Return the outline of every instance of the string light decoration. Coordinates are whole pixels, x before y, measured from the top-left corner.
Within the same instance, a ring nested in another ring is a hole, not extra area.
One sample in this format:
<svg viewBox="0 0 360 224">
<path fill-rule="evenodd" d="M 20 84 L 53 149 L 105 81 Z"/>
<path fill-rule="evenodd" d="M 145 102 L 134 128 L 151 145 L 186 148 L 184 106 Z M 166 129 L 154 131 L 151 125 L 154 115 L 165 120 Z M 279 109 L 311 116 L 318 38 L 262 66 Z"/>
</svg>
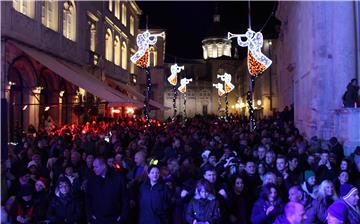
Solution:
<svg viewBox="0 0 360 224">
<path fill-rule="evenodd" d="M 177 74 L 183 70 L 184 70 L 184 66 L 179 66 L 176 64 L 175 64 L 171 66 L 170 71 L 171 69 L 171 74 L 167 79 L 170 84 L 174 86 L 178 85 L 177 84 Z"/>
<path fill-rule="evenodd" d="M 177 112 L 176 104 L 177 90 L 176 86 L 177 84 L 177 76 L 180 71 L 181 73 L 181 70 L 184 70 L 184 66 L 178 66 L 176 63 L 172 65 L 170 69 L 171 73 L 171 74 L 167 79 L 169 83 L 173 86 L 173 111 L 174 109 L 173 120 L 176 116 Z"/>
<path fill-rule="evenodd" d="M 178 90 L 183 94 L 184 98 L 184 116 L 186 119 L 186 97 L 187 95 L 186 96 L 187 87 L 186 87 L 191 81 L 192 83 L 192 78 L 188 79 L 186 78 L 182 78 L 180 81 L 180 87 L 178 87 Z"/>
<path fill-rule="evenodd" d="M 256 128 L 256 123 L 254 115 L 253 101 L 251 91 L 248 91 L 247 94 L 247 100 L 249 111 L 250 122 L 250 126 L 251 130 L 255 130 Z M 255 82 L 255 77 L 253 76 L 250 78 L 253 80 L 251 80 L 253 87 Z"/>
<path fill-rule="evenodd" d="M 263 45 L 263 36 L 261 32 L 256 32 L 248 28 L 248 31 L 244 34 L 233 34 L 229 32 L 228 33 L 228 39 L 237 38 L 237 42 L 239 46 L 244 47 L 248 47 L 248 68 L 249 72 L 252 76 L 256 76 L 264 72 L 272 63 L 272 61 L 261 52 L 261 49 Z M 243 42 L 242 38 L 246 38 L 245 42 L 244 40 Z"/>
<path fill-rule="evenodd" d="M 192 78 L 188 79 L 186 78 L 182 78 L 180 81 L 180 86 L 178 88 L 179 91 L 184 94 L 185 92 L 186 94 L 187 88 L 186 90 L 187 83 L 188 85 L 191 81 L 192 83 Z"/>
<path fill-rule="evenodd" d="M 155 45 L 158 37 L 163 37 L 161 38 L 165 39 L 165 32 L 163 32 L 156 34 L 151 34 L 147 29 L 145 32 L 138 34 L 136 40 L 138 48 L 138 49 L 135 53 L 135 54 L 130 57 L 130 60 L 139 67 L 145 69 L 146 77 L 146 88 L 143 111 L 147 124 L 146 126 L 151 126 L 149 113 L 150 113 L 149 103 L 151 92 L 151 74 L 149 68 L 150 65 L 149 60 L 149 49 L 150 45 Z"/>
<path fill-rule="evenodd" d="M 147 68 L 145 69 L 146 77 L 146 87 L 144 103 L 143 110 L 144 115 L 146 120 L 147 126 L 150 126 L 150 114 L 149 116 L 150 111 L 149 104 L 149 100 L 151 96 L 151 86 L 152 88 L 151 80 L 151 76 L 149 68 Z"/>
<path fill-rule="evenodd" d="M 223 84 L 221 83 L 215 83 L 217 84 L 213 84 L 213 88 L 214 86 L 218 91 L 218 96 L 220 97 L 225 94 L 225 90 L 223 88 Z"/>
<path fill-rule="evenodd" d="M 231 82 L 232 77 L 231 74 L 227 73 L 222 74 L 224 75 L 217 75 L 217 78 L 220 78 L 223 82 L 224 80 L 225 88 L 225 117 L 225 121 L 228 121 L 228 96 L 229 92 L 231 92 L 235 87 Z"/>
<path fill-rule="evenodd" d="M 161 38 L 165 39 L 165 32 L 162 32 L 158 34 L 151 34 L 147 29 L 145 32 L 138 34 L 136 40 L 138 48 L 137 52 L 135 52 L 135 54 L 130 57 L 130 59 L 133 63 L 142 68 L 146 68 L 149 67 L 149 49 L 150 45 L 155 45 L 158 37 L 163 37 Z"/>
<path fill-rule="evenodd" d="M 213 84 L 213 88 L 214 86 L 218 91 L 218 114 L 220 114 L 221 106 L 221 96 L 225 94 L 225 90 L 223 88 L 223 84 L 221 83 L 215 83 L 217 84 Z"/>
</svg>

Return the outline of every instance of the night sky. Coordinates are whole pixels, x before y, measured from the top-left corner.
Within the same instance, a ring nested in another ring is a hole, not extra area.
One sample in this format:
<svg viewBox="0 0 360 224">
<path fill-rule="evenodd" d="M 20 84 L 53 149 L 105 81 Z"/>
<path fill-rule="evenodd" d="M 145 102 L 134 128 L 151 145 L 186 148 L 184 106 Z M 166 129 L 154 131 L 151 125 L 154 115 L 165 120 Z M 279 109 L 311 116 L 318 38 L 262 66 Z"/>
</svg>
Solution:
<svg viewBox="0 0 360 224">
<path fill-rule="evenodd" d="M 225 36 L 227 31 L 234 33 L 245 33 L 248 26 L 248 18 L 247 13 L 248 1 L 236 2 L 229 2 L 202 1 L 198 2 L 180 1 L 176 2 L 150 1 L 139 1 L 137 2 L 143 13 L 140 19 L 140 28 L 146 29 L 146 15 L 148 15 L 148 28 L 158 28 L 165 29 L 167 34 L 166 51 L 166 61 L 172 61 L 173 57 L 191 59 L 202 58 L 202 54 L 201 41 L 208 36 L 211 31 L 212 22 L 216 7 L 221 18 Z M 267 34 L 273 33 L 274 29 L 274 24 L 275 18 L 270 16 L 276 8 L 276 2 L 251 2 L 252 28 L 255 31 L 259 31 L 270 17 L 269 21 L 263 30 L 265 38 Z"/>
</svg>

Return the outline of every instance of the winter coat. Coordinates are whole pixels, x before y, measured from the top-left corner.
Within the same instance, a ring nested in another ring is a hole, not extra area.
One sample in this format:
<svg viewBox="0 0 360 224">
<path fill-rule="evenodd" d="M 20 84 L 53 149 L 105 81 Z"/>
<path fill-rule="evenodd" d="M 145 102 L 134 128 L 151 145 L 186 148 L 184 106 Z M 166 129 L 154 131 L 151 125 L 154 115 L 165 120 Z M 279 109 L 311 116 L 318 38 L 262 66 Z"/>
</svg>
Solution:
<svg viewBox="0 0 360 224">
<path fill-rule="evenodd" d="M 316 187 L 315 185 L 312 192 L 313 193 L 310 193 L 307 187 L 306 182 L 303 182 L 301 185 L 302 190 L 312 199 L 316 199 L 315 191 Z"/>
<path fill-rule="evenodd" d="M 57 224 L 70 223 L 74 224 L 75 223 L 79 223 L 80 215 L 81 214 L 80 201 L 69 194 L 65 196 L 63 196 L 58 193 L 54 197 L 51 201 L 48 209 L 47 216 L 48 220 L 49 220 L 53 223 Z"/>
<path fill-rule="evenodd" d="M 259 198 L 255 203 L 253 207 L 251 216 L 251 220 L 253 224 L 272 224 L 275 220 L 278 215 L 282 214 L 283 210 L 283 205 L 280 199 L 277 199 L 274 204 L 274 209 L 267 215 L 266 216 L 266 211 L 271 205 L 269 202 L 264 200 L 265 199 Z"/>
<path fill-rule="evenodd" d="M 285 216 L 286 215 L 281 215 L 279 216 L 278 216 L 273 224 L 290 224 L 290 223 Z"/>
<path fill-rule="evenodd" d="M 170 191 L 165 183 L 161 181 L 152 186 L 151 185 L 149 180 L 145 181 L 140 187 L 139 196 L 139 224 L 165 224 L 169 223 L 169 210 L 171 199 Z"/>
<path fill-rule="evenodd" d="M 326 199 L 321 199 L 323 200 L 317 199 L 312 201 L 311 206 L 306 212 L 307 219 L 304 222 L 304 224 L 306 224 L 327 223 L 326 219 L 327 215 L 327 209 L 333 202 L 334 201 L 330 198 Z"/>
<path fill-rule="evenodd" d="M 93 223 L 120 223 L 126 221 L 128 216 L 128 211 L 129 205 L 128 196 L 125 184 L 125 180 L 124 176 L 120 173 L 109 169 L 104 177 L 98 176 L 91 176 L 88 181 L 86 194 L 87 200 L 87 213 L 88 219 Z M 120 217 L 119 221 L 116 220 Z"/>
<path fill-rule="evenodd" d="M 343 199 L 339 199 L 339 201 L 346 204 L 348 209 L 347 213 L 346 222 L 344 223 L 351 224 L 359 224 L 360 222 L 360 212 L 359 207 L 354 207 L 345 202 Z"/>
<path fill-rule="evenodd" d="M 33 197 L 34 201 L 34 213 L 33 217 L 35 222 L 39 222 L 45 220 L 46 218 L 47 209 L 49 204 L 49 195 L 46 191 L 42 190 L 44 191 L 36 192 Z"/>
<path fill-rule="evenodd" d="M 343 103 L 345 107 L 354 107 L 355 102 L 359 103 L 358 90 L 359 92 L 359 86 L 355 86 L 350 83 L 347 86 L 347 90 L 344 95 L 343 98 Z"/>
<path fill-rule="evenodd" d="M 195 196 L 190 202 L 187 207 L 185 217 L 186 221 L 191 224 L 196 220 L 198 221 L 196 222 L 209 222 L 210 224 L 217 223 L 219 222 L 220 218 L 220 213 L 219 204 L 214 195 L 210 194 L 207 199 L 202 199 L 198 196 Z"/>
<path fill-rule="evenodd" d="M 246 210 L 247 201 L 248 201 L 244 193 L 244 192 L 239 195 L 238 195 L 233 192 L 231 193 L 229 197 L 229 206 L 230 214 L 234 216 L 237 220 L 234 222 L 231 223 L 238 224 L 246 224 L 249 217 L 248 218 L 248 214 Z"/>
</svg>

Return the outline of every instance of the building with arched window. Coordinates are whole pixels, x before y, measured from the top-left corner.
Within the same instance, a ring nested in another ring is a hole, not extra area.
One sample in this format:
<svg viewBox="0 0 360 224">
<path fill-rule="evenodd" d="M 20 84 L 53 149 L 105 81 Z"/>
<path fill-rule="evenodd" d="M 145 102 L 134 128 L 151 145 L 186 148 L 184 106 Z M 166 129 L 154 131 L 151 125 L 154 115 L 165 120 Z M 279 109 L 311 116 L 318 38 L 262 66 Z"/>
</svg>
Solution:
<svg viewBox="0 0 360 224">
<path fill-rule="evenodd" d="M 59 30 L 58 29 L 58 3 L 55 1 L 42 1 L 41 10 L 41 16 L 42 24 L 47 27 L 55 31 Z"/>
<path fill-rule="evenodd" d="M 115 65 L 121 66 L 120 65 L 120 59 L 121 49 L 120 45 L 121 45 L 119 36 L 117 35 L 115 36 L 114 45 L 114 61 Z"/>
<path fill-rule="evenodd" d="M 63 4 L 62 11 L 63 9 L 63 35 L 67 38 L 73 41 L 77 40 L 76 39 L 76 17 L 77 19 L 76 10 L 76 6 L 73 0 L 69 1 L 65 1 Z"/>
<path fill-rule="evenodd" d="M 105 59 L 109 61 L 112 61 L 113 59 L 113 38 L 112 31 L 109 29 L 107 29 L 105 35 Z"/>
<path fill-rule="evenodd" d="M 130 55 L 137 49 L 136 39 L 141 11 L 134 1 L 121 2 L 121 12 L 127 14 L 119 16 L 120 11 L 119 1 L 28 1 L 15 0 L 1 2 L 2 13 L 1 18 L 1 39 L 2 69 L 1 78 L 2 122 L 2 129 L 9 133 L 9 138 L 2 136 L 2 141 L 12 140 L 17 141 L 18 134 L 32 126 L 36 129 L 43 128 L 48 128 L 48 120 L 58 125 L 73 122 L 79 122 L 99 116 L 112 116 L 112 106 L 125 115 L 126 107 L 142 110 L 143 100 L 136 77 L 140 76 L 138 67 L 128 65 Z M 127 17 L 131 18 L 132 26 L 126 26 Z M 159 103 L 156 108 L 164 108 Z"/>
</svg>

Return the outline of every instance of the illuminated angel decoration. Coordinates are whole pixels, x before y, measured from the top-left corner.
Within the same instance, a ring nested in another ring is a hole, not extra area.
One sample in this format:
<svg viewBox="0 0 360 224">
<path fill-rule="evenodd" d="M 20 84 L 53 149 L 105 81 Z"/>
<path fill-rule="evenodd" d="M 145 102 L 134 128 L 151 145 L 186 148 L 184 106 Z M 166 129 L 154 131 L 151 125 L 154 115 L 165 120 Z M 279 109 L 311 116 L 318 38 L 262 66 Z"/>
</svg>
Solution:
<svg viewBox="0 0 360 224">
<path fill-rule="evenodd" d="M 171 74 L 167 79 L 170 84 L 174 86 L 176 86 L 177 82 L 177 74 L 182 70 L 184 70 L 184 66 L 178 66 L 177 64 L 173 64 L 175 65 L 172 65 L 170 71 L 171 69 Z"/>
<path fill-rule="evenodd" d="M 165 32 L 162 32 L 158 34 L 151 34 L 147 29 L 146 31 L 140 34 L 138 34 L 136 40 L 138 48 L 137 52 L 130 58 L 131 61 L 138 66 L 144 68 L 149 67 L 149 46 L 151 45 L 155 45 L 157 41 L 157 37 L 160 37 L 165 38 Z"/>
<path fill-rule="evenodd" d="M 220 78 L 223 82 L 224 80 L 225 86 L 225 90 L 224 88 L 225 93 L 228 93 L 232 91 L 235 87 L 231 82 L 232 77 L 231 74 L 227 73 L 224 73 L 224 75 L 217 75 L 217 78 Z"/>
<path fill-rule="evenodd" d="M 263 73 L 272 63 L 272 61 L 264 55 L 261 51 L 261 49 L 263 45 L 263 36 L 261 32 L 256 32 L 248 28 L 248 31 L 244 34 L 233 34 L 229 32 L 228 35 L 228 39 L 235 38 L 236 36 L 238 44 L 238 45 L 242 47 L 248 47 L 248 65 L 249 73 L 254 76 L 256 76 L 259 74 Z M 246 38 L 246 41 L 243 41 L 242 38 Z"/>
<path fill-rule="evenodd" d="M 218 90 L 218 94 L 220 97 L 225 94 L 225 92 L 223 88 L 223 84 L 221 83 L 216 83 L 218 84 L 213 84 L 213 88 L 214 87 Z"/>
<path fill-rule="evenodd" d="M 187 90 L 186 89 L 187 83 L 188 85 L 191 81 L 192 83 L 192 78 L 188 79 L 186 78 L 184 78 L 180 80 L 180 87 L 177 89 L 182 93 L 186 93 Z"/>
</svg>

